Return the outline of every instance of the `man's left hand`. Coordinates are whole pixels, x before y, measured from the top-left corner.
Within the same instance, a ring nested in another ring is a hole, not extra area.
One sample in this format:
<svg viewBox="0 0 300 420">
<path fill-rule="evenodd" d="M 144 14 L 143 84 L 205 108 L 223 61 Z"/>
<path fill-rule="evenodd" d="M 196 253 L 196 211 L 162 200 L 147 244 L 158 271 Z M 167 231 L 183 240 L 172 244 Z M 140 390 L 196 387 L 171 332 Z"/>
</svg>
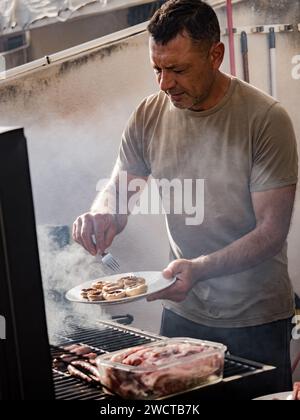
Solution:
<svg viewBox="0 0 300 420">
<path fill-rule="evenodd" d="M 160 292 L 154 293 L 150 295 L 147 299 L 149 301 L 160 299 L 166 299 L 171 300 L 176 302 L 180 302 L 184 300 L 199 278 L 200 269 L 202 264 L 201 257 L 195 260 L 179 259 L 174 261 L 169 264 L 167 268 L 163 270 L 163 276 L 166 278 L 171 280 L 172 278 L 176 277 L 176 282 L 169 287 Z"/>
</svg>

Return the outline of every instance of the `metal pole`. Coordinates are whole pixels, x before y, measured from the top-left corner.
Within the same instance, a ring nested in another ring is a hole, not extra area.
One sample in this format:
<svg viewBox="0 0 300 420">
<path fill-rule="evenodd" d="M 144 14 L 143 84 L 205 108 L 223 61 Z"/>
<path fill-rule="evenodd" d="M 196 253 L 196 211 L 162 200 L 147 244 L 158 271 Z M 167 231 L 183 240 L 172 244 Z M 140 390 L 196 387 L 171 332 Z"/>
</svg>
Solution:
<svg viewBox="0 0 300 420">
<path fill-rule="evenodd" d="M 276 52 L 276 37 L 274 28 L 270 28 L 269 33 L 269 40 L 270 60 L 270 77 L 271 91 L 271 95 L 275 98 L 277 98 L 277 82 L 276 84 L 277 78 L 277 73 Z"/>
<path fill-rule="evenodd" d="M 233 21 L 232 1 L 228 0 L 226 1 L 227 9 L 227 17 L 228 27 L 229 43 L 230 63 L 230 69 L 232 76 L 236 76 L 235 52 L 234 43 L 233 22 Z"/>
<path fill-rule="evenodd" d="M 245 31 L 242 31 L 241 36 L 241 48 L 243 61 L 244 79 L 248 84 L 250 82 L 249 71 L 248 51 L 248 42 L 247 35 Z"/>
</svg>

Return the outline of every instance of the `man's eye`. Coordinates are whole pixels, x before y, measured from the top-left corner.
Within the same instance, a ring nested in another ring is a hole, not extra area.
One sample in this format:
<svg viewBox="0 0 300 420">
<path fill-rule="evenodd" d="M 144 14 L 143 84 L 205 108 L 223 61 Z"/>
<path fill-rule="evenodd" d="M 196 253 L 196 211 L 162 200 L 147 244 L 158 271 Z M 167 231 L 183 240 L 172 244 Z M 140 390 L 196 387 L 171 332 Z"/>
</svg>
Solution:
<svg viewBox="0 0 300 420">
<path fill-rule="evenodd" d="M 183 73 L 185 71 L 183 70 L 174 70 L 173 69 L 174 73 L 179 74 Z"/>
<path fill-rule="evenodd" d="M 155 74 L 157 75 L 161 74 L 161 69 L 154 69 Z"/>
</svg>

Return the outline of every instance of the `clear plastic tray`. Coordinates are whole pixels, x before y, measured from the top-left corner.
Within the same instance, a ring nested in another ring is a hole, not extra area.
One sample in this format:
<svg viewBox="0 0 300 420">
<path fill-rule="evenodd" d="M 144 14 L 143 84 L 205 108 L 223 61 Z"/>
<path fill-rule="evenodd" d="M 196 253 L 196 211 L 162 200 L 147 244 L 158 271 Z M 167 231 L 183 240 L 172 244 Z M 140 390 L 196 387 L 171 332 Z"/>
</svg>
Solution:
<svg viewBox="0 0 300 420">
<path fill-rule="evenodd" d="M 224 363 L 224 358 L 226 347 L 222 344 L 195 339 L 185 338 L 170 338 L 148 344 L 125 349 L 111 353 L 101 355 L 96 359 L 101 381 L 105 388 L 123 398 L 130 399 L 162 399 L 196 389 L 200 387 L 220 381 L 223 377 Z"/>
</svg>

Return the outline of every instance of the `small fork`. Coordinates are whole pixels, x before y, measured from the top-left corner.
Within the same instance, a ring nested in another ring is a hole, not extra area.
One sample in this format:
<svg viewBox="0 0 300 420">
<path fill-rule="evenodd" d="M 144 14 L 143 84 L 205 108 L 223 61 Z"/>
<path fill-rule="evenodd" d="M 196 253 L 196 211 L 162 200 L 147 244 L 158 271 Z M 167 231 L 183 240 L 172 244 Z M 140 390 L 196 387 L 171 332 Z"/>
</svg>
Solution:
<svg viewBox="0 0 300 420">
<path fill-rule="evenodd" d="M 112 255 L 111 253 L 107 253 L 105 252 L 101 254 L 97 254 L 96 257 L 97 260 L 101 260 L 99 262 L 105 265 L 109 268 L 114 271 L 119 271 L 120 267 L 119 263 L 117 261 Z M 92 235 L 92 239 L 95 245 L 96 242 L 95 235 Z"/>
<path fill-rule="evenodd" d="M 101 263 L 102 263 L 112 270 L 115 271 L 119 271 L 120 267 L 119 263 L 118 262 L 113 256 L 111 253 L 105 253 L 105 252 L 102 254 L 97 256 L 101 258 Z"/>
</svg>

